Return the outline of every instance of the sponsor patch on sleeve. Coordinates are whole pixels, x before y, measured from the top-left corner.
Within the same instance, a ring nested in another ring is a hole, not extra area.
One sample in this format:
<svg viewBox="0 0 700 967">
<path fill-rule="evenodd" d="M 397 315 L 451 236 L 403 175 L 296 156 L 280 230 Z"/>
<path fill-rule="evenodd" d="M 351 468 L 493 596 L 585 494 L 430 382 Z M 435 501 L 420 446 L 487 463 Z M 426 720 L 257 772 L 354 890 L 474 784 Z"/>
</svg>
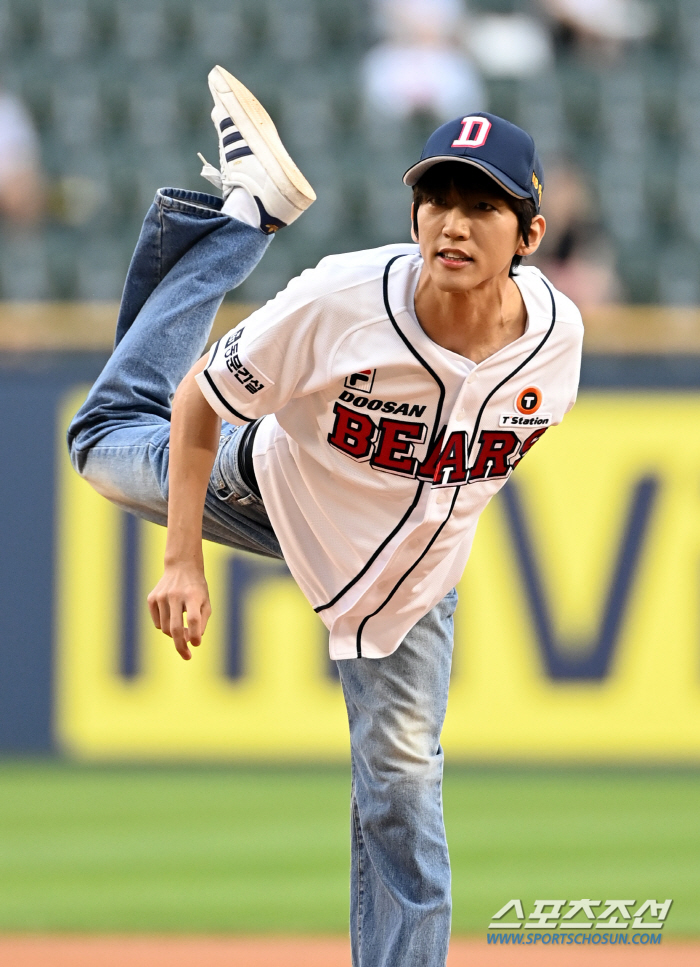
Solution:
<svg viewBox="0 0 700 967">
<path fill-rule="evenodd" d="M 240 327 L 236 332 L 228 336 L 224 345 L 225 366 L 245 388 L 249 393 L 254 394 L 266 387 L 261 380 L 254 378 L 254 374 L 242 364 L 239 354 L 239 343 L 245 327 Z"/>
<path fill-rule="evenodd" d="M 502 413 L 499 417 L 499 427 L 545 427 L 551 425 L 552 417 L 552 413 L 539 413 L 529 415 L 524 415 L 520 413 Z"/>
</svg>

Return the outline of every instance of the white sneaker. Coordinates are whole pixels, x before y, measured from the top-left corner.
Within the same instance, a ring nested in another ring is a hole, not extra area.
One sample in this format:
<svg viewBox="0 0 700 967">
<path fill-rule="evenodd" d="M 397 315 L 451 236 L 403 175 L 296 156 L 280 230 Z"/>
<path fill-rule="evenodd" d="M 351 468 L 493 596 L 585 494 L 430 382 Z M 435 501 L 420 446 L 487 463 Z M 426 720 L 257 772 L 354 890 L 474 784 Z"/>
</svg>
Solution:
<svg viewBox="0 0 700 967">
<path fill-rule="evenodd" d="M 294 163 L 281 142 L 274 124 L 266 111 L 250 91 L 227 71 L 217 65 L 209 74 L 208 82 L 215 103 L 211 115 L 219 136 L 220 168 L 219 172 L 200 155 L 204 165 L 201 174 L 223 192 L 225 200 L 235 187 L 243 187 L 255 202 L 260 213 L 260 229 L 268 235 L 291 223 L 317 199 L 314 190 Z"/>
</svg>

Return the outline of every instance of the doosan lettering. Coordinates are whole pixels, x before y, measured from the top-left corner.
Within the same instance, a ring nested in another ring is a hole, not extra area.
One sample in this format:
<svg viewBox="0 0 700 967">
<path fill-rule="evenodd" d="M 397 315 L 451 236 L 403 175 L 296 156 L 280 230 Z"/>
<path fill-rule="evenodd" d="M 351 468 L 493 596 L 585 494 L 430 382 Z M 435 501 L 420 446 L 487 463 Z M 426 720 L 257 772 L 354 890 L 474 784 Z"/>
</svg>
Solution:
<svg viewBox="0 0 700 967">
<path fill-rule="evenodd" d="M 389 401 L 385 402 L 380 399 L 371 399 L 365 396 L 357 396 L 347 391 L 343 391 L 339 397 L 342 401 L 350 403 L 357 408 L 366 408 L 373 411 L 381 411 L 387 413 L 394 413 L 397 415 L 406 415 L 410 416 L 421 417 L 426 409 L 426 405 L 410 404 L 405 402 L 400 404 L 395 401 Z"/>
</svg>

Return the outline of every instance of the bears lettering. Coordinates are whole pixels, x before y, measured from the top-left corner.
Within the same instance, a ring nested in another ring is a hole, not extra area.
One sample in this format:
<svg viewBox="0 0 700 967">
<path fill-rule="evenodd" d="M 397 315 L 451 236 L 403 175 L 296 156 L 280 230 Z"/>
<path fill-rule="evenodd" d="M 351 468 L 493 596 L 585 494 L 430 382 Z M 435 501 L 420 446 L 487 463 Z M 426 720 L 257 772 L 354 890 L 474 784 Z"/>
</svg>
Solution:
<svg viewBox="0 0 700 967">
<path fill-rule="evenodd" d="M 520 443 L 519 439 L 513 431 L 482 431 L 479 440 L 480 445 L 474 465 L 470 469 L 469 477 L 470 481 L 507 476 L 511 469 L 511 465 L 508 459 L 518 448 Z"/>
<path fill-rule="evenodd" d="M 522 442 L 514 432 L 509 430 L 482 430 L 479 439 L 479 446 L 473 465 L 468 470 L 468 439 L 465 431 L 454 431 L 445 442 L 444 427 L 421 464 L 414 455 L 416 446 L 424 443 L 427 435 L 427 426 L 423 423 L 382 418 L 377 425 L 368 414 L 351 410 L 336 401 L 334 408 L 335 420 L 332 432 L 327 436 L 330 445 L 358 461 L 369 461 L 373 469 L 428 481 L 435 487 L 448 487 L 508 476 L 523 457 L 546 431 L 547 427 L 538 428 Z"/>
<path fill-rule="evenodd" d="M 328 441 L 331 445 L 357 460 L 363 461 L 368 459 L 372 450 L 372 444 L 377 429 L 371 418 L 364 414 L 351 411 L 338 402 L 334 407 L 336 417 L 332 433 L 328 435 Z"/>
<path fill-rule="evenodd" d="M 427 433 L 427 428 L 426 424 L 382 418 L 379 424 L 379 434 L 374 454 L 369 462 L 376 469 L 388 472 L 415 477 L 418 461 L 413 455 L 416 444 L 424 443 Z"/>
</svg>

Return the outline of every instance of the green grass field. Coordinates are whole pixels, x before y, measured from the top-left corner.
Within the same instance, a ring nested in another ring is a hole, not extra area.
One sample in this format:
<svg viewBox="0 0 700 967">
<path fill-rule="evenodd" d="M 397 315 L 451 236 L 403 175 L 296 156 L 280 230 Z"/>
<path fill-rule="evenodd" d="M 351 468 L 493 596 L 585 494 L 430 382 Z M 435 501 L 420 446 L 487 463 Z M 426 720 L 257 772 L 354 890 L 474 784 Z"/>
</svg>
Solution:
<svg viewBox="0 0 700 967">
<path fill-rule="evenodd" d="M 349 777 L 346 769 L 80 767 L 58 763 L 0 762 L 0 931 L 32 931 L 270 933 L 345 933 L 347 920 L 348 814 Z M 674 898 L 665 933 L 700 936 L 700 773 L 630 770 L 518 770 L 451 767 L 445 777 L 445 806 L 452 860 L 455 933 L 484 935 L 490 916 L 510 898 L 521 898 L 527 911 L 535 898 Z"/>
</svg>

